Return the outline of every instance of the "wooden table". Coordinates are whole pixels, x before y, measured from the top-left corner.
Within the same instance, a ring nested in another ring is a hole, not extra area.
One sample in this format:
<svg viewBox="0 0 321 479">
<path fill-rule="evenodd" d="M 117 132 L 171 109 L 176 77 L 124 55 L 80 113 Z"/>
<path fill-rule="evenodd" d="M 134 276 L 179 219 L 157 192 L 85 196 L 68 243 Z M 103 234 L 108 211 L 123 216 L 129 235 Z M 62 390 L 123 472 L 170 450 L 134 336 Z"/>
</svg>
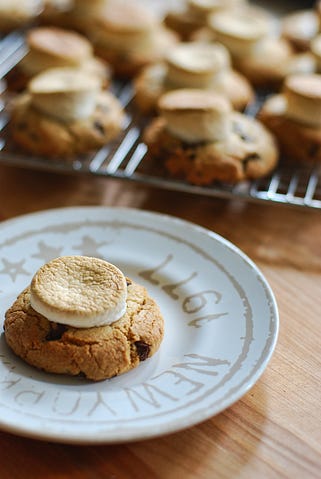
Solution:
<svg viewBox="0 0 321 479">
<path fill-rule="evenodd" d="M 156 439 L 128 444 L 110 446 L 75 446 L 36 441 L 0 432 L 0 479 L 26 479 L 71 478 L 76 479 L 171 478 L 256 478 L 298 478 L 321 478 L 321 211 L 297 209 L 281 206 L 221 200 L 153 189 L 121 181 L 98 178 L 63 176 L 0 166 L 0 220 L 23 214 L 55 207 L 85 205 L 128 206 L 170 214 L 197 223 L 222 235 L 238 246 L 255 261 L 265 275 L 275 293 L 280 313 L 280 330 L 278 343 L 274 355 L 262 377 L 244 397 L 226 411 L 188 430 Z"/>
</svg>

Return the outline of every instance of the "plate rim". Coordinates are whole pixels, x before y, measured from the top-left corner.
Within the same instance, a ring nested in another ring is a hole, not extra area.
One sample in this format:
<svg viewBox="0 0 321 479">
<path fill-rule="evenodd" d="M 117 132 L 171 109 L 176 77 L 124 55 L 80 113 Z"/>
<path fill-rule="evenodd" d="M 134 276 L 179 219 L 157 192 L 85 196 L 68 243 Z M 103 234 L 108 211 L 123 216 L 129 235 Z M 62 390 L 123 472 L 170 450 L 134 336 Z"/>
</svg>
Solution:
<svg viewBox="0 0 321 479">
<path fill-rule="evenodd" d="M 169 214 L 132 207 L 93 205 L 79 205 L 46 209 L 19 215 L 0 222 L 0 231 L 4 228 L 20 221 L 28 221 L 35 217 L 47 216 L 49 214 L 53 216 L 62 212 L 69 213 L 76 211 L 78 215 L 82 210 L 88 212 L 92 211 L 107 212 L 118 212 L 125 215 L 133 214 L 139 217 L 155 217 L 166 223 L 171 222 L 183 227 L 191 228 L 195 231 L 204 235 L 222 244 L 246 262 L 250 268 L 262 281 L 271 305 L 274 319 L 272 332 L 273 336 L 261 366 L 237 392 L 231 401 L 224 401 L 222 405 L 209 413 L 203 410 L 197 411 L 197 417 L 192 421 L 182 417 L 178 423 L 174 421 L 160 425 L 152 431 L 147 432 L 145 427 L 139 428 L 136 434 L 115 434 L 107 430 L 105 434 L 100 431 L 98 435 L 92 432 L 85 438 L 69 431 L 69 435 L 56 431 L 49 432 L 45 430 L 40 431 L 39 428 L 26 428 L 4 423 L 0 419 L 0 429 L 6 432 L 33 439 L 69 444 L 81 445 L 90 444 L 118 444 L 151 439 L 178 432 L 197 425 L 216 416 L 234 404 L 246 394 L 259 379 L 265 370 L 274 352 L 277 343 L 279 332 L 279 314 L 277 302 L 272 289 L 264 274 L 251 258 L 232 242 L 214 231 L 190 221 Z M 130 221 L 130 217 L 126 218 Z"/>
</svg>

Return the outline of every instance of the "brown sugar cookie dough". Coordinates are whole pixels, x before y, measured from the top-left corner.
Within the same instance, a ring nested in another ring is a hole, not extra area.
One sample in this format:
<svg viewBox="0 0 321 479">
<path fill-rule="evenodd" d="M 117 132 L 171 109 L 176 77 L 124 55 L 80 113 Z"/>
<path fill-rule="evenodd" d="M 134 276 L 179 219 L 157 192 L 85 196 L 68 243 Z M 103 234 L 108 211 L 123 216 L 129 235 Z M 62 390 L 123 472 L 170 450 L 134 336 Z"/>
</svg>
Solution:
<svg viewBox="0 0 321 479">
<path fill-rule="evenodd" d="M 125 282 L 126 293 L 125 312 L 119 319 L 108 324 L 90 327 L 76 327 L 50 320 L 35 310 L 31 305 L 31 286 L 27 287 L 19 296 L 6 313 L 4 326 L 6 341 L 15 354 L 31 365 L 50 373 L 65 374 L 74 376 L 81 375 L 95 381 L 106 379 L 126 372 L 138 366 L 141 362 L 150 357 L 159 349 L 164 333 L 164 322 L 158 306 L 144 287 L 126 277 Z M 75 258 L 78 262 L 103 261 L 96 258 L 78 257 L 66 257 Z M 91 308 L 87 308 L 87 316 L 91 320 L 96 317 Z M 56 293 L 56 304 L 61 306 L 62 301 Z M 59 310 L 62 318 L 65 306 Z M 57 260 L 65 261 L 66 256 Z M 87 282 L 86 288 L 90 287 Z"/>
<path fill-rule="evenodd" d="M 89 74 L 73 69 L 50 69 L 35 77 L 29 84 L 28 92 L 18 95 L 12 103 L 9 127 L 13 141 L 24 151 L 40 156 L 51 158 L 71 158 L 78 154 L 86 153 L 99 148 L 115 138 L 121 131 L 123 127 L 124 115 L 123 109 L 117 98 L 110 92 L 101 90 L 99 81 Z"/>
<path fill-rule="evenodd" d="M 162 96 L 159 102 L 161 116 L 154 119 L 146 129 L 143 137 L 148 149 L 148 156 L 164 165 L 171 176 L 177 177 L 197 185 L 206 185 L 216 181 L 231 183 L 262 177 L 272 171 L 278 162 L 278 151 L 273 136 L 261 123 L 254 119 L 232 110 L 228 101 L 222 97 L 202 90 L 177 90 Z"/>
<path fill-rule="evenodd" d="M 299 75 L 289 76 L 285 81 L 282 93 L 274 95 L 267 99 L 263 105 L 258 117 L 275 136 L 278 142 L 280 150 L 285 158 L 290 161 L 313 164 L 321 162 L 321 75 L 314 74 L 312 75 Z"/>
</svg>

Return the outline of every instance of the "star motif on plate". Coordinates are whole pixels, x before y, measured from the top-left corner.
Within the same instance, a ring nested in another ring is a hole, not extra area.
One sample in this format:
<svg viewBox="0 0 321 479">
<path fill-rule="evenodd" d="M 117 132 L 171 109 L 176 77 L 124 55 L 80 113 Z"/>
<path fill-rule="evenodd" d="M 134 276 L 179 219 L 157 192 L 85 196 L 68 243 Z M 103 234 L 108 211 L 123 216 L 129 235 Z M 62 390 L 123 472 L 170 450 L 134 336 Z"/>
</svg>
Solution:
<svg viewBox="0 0 321 479">
<path fill-rule="evenodd" d="M 60 256 L 63 249 L 63 247 L 52 247 L 48 245 L 43 241 L 38 242 L 38 253 L 32 255 L 32 257 L 37 258 L 43 260 L 44 264 L 51 260 Z"/>
<path fill-rule="evenodd" d="M 3 265 L 3 267 L 4 268 L 0 269 L 0 274 L 5 274 L 9 275 L 14 282 L 19 274 L 24 275 L 29 275 L 29 272 L 24 269 L 23 265 L 26 261 L 24 259 L 20 261 L 16 262 L 12 262 L 6 259 L 2 259 Z"/>
<path fill-rule="evenodd" d="M 88 236 L 84 236 L 83 235 L 81 244 L 77 245 L 74 246 L 74 249 L 79 250 L 82 255 L 90 256 L 101 257 L 100 252 L 99 254 L 98 250 L 101 246 L 106 244 L 106 242 L 102 242 L 98 243 L 92 238 Z"/>
</svg>

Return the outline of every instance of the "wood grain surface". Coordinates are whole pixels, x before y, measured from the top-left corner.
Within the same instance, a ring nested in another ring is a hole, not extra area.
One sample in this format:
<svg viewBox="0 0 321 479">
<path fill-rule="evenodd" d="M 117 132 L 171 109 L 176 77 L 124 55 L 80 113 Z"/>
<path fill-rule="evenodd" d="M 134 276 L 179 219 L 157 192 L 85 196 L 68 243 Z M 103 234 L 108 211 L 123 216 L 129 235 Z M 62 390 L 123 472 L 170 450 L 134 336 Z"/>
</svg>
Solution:
<svg viewBox="0 0 321 479">
<path fill-rule="evenodd" d="M 280 478 L 317 479 L 321 477 L 321 233 L 321 212 L 283 206 L 221 200 L 148 188 L 135 184 L 102 178 L 58 175 L 0 166 L 0 219 L 4 220 L 23 214 L 55 207 L 87 205 L 128 206 L 170 214 L 199 224 L 212 230 L 233 242 L 255 261 L 269 281 L 277 299 L 280 315 L 280 331 L 276 350 L 265 372 L 253 388 L 237 403 L 222 413 L 194 427 L 178 433 L 151 440 L 112 446 L 75 446 L 37 441 L 0 432 L 0 479 L 16 479 L 71 478 L 75 479 L 176 478 L 220 478 L 265 479 Z"/>
</svg>

